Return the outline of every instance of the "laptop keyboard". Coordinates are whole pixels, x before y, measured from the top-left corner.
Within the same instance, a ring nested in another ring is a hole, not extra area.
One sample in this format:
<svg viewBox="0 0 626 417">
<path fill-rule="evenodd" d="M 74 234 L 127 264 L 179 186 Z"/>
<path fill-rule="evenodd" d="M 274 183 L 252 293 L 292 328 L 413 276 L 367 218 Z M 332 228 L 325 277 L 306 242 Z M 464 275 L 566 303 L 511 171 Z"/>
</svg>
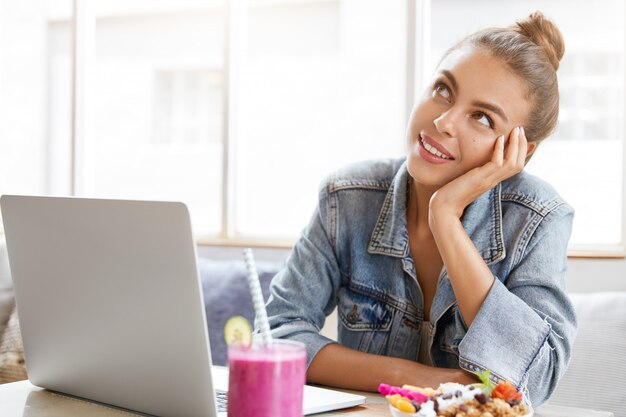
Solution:
<svg viewBox="0 0 626 417">
<path fill-rule="evenodd" d="M 223 412 L 227 411 L 227 392 L 225 391 L 219 390 L 215 390 L 216 395 L 218 412 Z"/>
</svg>

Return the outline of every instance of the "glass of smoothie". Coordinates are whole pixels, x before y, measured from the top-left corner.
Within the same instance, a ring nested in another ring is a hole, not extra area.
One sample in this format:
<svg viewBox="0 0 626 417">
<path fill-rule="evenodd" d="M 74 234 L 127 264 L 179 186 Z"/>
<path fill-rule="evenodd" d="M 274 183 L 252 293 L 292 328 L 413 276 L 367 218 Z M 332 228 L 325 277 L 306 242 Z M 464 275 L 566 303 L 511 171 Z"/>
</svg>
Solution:
<svg viewBox="0 0 626 417">
<path fill-rule="evenodd" d="M 229 382 L 228 399 L 228 417 L 303 417 L 303 389 L 305 382 L 306 360 L 306 350 L 304 344 L 296 341 L 274 339 L 272 344 L 268 346 L 255 342 L 252 346 L 232 345 L 228 347 Z"/>
</svg>

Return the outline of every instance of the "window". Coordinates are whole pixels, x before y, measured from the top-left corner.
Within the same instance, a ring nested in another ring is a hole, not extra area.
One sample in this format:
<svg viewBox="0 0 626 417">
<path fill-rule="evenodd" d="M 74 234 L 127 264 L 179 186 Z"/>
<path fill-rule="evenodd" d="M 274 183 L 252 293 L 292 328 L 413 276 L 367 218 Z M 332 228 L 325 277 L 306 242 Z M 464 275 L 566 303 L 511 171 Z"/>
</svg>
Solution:
<svg viewBox="0 0 626 417">
<path fill-rule="evenodd" d="M 233 223 L 235 236 L 251 238 L 276 238 L 293 239 L 308 222 L 317 201 L 318 186 L 324 175 L 346 163 L 369 158 L 401 156 L 403 152 L 405 122 L 406 16 L 403 2 L 346 0 L 338 1 L 249 1 L 245 41 L 240 50 L 237 127 L 234 176 L 235 207 Z"/>
<path fill-rule="evenodd" d="M 196 233 L 214 236 L 220 232 L 223 144 L 223 103 L 224 9 L 220 1 L 162 1 L 158 2 L 132 1 L 87 0 L 88 6 L 81 18 L 93 21 L 93 31 L 85 35 L 95 39 L 91 57 L 93 65 L 86 59 L 85 76 L 92 81 L 93 90 L 86 89 L 87 106 L 92 106 L 94 129 L 84 131 L 83 177 L 77 194 L 125 198 L 180 200 L 188 204 Z"/>
<path fill-rule="evenodd" d="M 69 154 L 71 86 L 71 44 L 69 20 L 71 12 L 71 0 L 61 0 L 54 3 L 37 0 L 0 1 L 0 194 L 16 193 L 33 194 L 67 193 L 69 189 Z"/>
<path fill-rule="evenodd" d="M 562 104 L 558 130 L 531 160 L 528 170 L 550 181 L 577 210 L 570 248 L 623 249 L 625 231 L 624 182 L 624 3 L 618 0 L 603 0 L 598 4 L 579 0 L 515 0 L 511 2 L 444 0 L 243 0 L 2 0 L 0 7 L 0 163 L 0 193 L 55 194 L 125 198 L 180 200 L 189 206 L 195 232 L 200 240 L 292 243 L 308 221 L 316 203 L 319 183 L 328 172 L 348 163 L 369 158 L 402 157 L 405 152 L 405 128 L 411 108 L 444 51 L 464 35 L 487 25 L 507 25 L 537 9 L 555 20 L 565 35 L 566 53 L 559 71 Z"/>
<path fill-rule="evenodd" d="M 255 0 L 233 2 L 163 0 L 147 6 L 145 1 L 76 0 L 85 9 L 77 14 L 78 20 L 91 21 L 93 28 L 82 36 L 94 46 L 86 48 L 82 65 L 86 82 L 81 94 L 85 101 L 85 131 L 78 133 L 76 195 L 181 200 L 188 204 L 198 238 L 292 241 L 308 221 L 315 206 L 319 182 L 326 173 L 353 160 L 402 155 L 406 115 L 406 12 L 404 2 L 344 0 Z"/>
<path fill-rule="evenodd" d="M 155 144 L 180 143 L 200 143 L 208 139 L 220 143 L 222 132 L 222 107 L 223 97 L 221 71 L 213 70 L 180 70 L 176 71 L 156 71 L 155 76 L 155 97 L 153 103 L 152 122 L 154 127 L 152 139 Z"/>
</svg>

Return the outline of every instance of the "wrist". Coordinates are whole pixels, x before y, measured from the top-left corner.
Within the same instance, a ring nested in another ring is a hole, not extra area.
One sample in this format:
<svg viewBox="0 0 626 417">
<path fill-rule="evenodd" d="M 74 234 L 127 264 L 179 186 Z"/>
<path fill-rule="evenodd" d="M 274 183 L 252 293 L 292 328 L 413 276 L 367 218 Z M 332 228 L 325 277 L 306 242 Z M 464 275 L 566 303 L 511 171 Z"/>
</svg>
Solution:
<svg viewBox="0 0 626 417">
<path fill-rule="evenodd" d="M 473 374 L 469 372 L 462 369 L 454 369 L 453 375 L 451 377 L 451 381 L 459 383 L 466 385 L 474 383 L 479 382 L 479 379 Z"/>
<path fill-rule="evenodd" d="M 421 364 L 403 359 L 398 358 L 394 358 L 386 367 L 386 376 L 388 381 L 392 381 L 391 385 L 401 386 L 405 384 L 411 384 L 414 380 L 416 376 L 422 374 Z"/>
<path fill-rule="evenodd" d="M 460 219 L 462 214 L 458 214 L 451 210 L 447 209 L 430 209 L 428 221 L 429 221 L 429 226 L 434 237 L 440 236 L 444 233 L 449 233 L 454 225 L 462 223 Z"/>
<path fill-rule="evenodd" d="M 440 191 L 436 191 L 429 201 L 429 223 L 433 223 L 437 222 L 441 222 L 454 219 L 460 219 L 463 213 L 465 206 L 460 206 L 453 201 L 448 201 L 445 194 L 440 193 Z"/>
</svg>

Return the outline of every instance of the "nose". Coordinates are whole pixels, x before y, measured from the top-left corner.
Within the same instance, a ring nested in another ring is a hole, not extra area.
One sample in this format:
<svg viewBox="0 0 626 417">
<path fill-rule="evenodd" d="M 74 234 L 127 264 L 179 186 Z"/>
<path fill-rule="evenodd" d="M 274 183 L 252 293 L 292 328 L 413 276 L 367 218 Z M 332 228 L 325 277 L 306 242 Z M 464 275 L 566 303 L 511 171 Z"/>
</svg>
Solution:
<svg viewBox="0 0 626 417">
<path fill-rule="evenodd" d="M 445 134 L 451 137 L 456 136 L 456 124 L 455 117 L 451 110 L 448 110 L 440 115 L 440 116 L 434 119 L 434 124 L 438 132 Z"/>
</svg>

